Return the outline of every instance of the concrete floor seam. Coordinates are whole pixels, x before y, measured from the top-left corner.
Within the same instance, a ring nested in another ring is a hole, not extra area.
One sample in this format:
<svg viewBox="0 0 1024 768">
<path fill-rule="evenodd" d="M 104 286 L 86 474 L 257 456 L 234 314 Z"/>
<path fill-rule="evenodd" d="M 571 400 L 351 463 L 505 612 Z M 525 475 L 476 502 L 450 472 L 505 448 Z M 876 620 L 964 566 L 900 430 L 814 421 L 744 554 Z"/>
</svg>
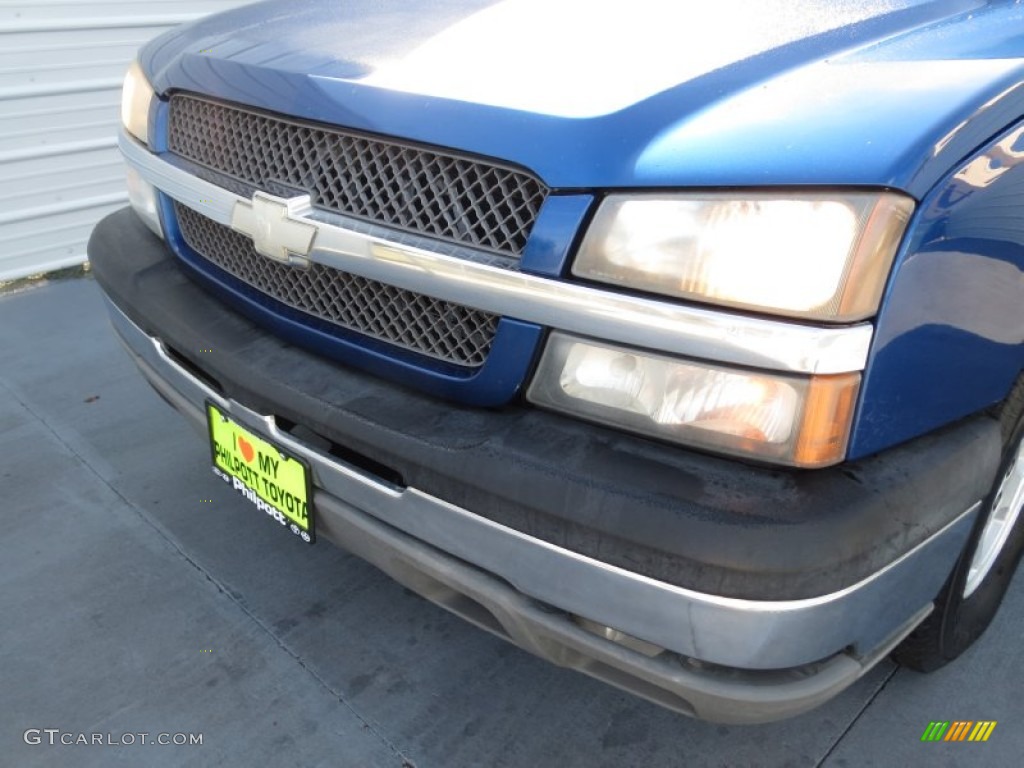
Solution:
<svg viewBox="0 0 1024 768">
<path fill-rule="evenodd" d="M 355 718 L 386 747 L 401 759 L 403 768 L 416 765 L 394 743 L 382 733 L 378 726 L 359 712 L 347 698 L 319 675 L 264 622 L 249 609 L 244 603 L 236 598 L 232 591 L 186 552 L 171 535 L 142 509 L 125 499 L 130 508 L 164 540 L 181 558 L 215 586 L 218 591 L 262 631 L 274 641 L 275 645 L 294 661 L 319 685 L 348 709 Z"/>
<path fill-rule="evenodd" d="M 210 582 L 253 623 L 274 640 L 275 644 L 291 658 L 321 686 L 341 703 L 386 747 L 400 759 L 403 768 L 412 768 L 416 765 L 389 739 L 381 732 L 379 728 L 360 713 L 343 694 L 333 688 L 284 643 L 272 630 L 233 596 L 230 590 L 184 551 L 173 538 L 154 520 L 126 497 L 84 457 L 62 437 L 60 433 L 14 391 L 7 383 L 0 379 L 0 387 L 34 419 L 46 429 L 60 445 L 144 522 L 180 556 Z"/>
<path fill-rule="evenodd" d="M 415 765 L 393 742 L 382 733 L 379 727 L 358 711 L 347 698 L 319 675 L 268 626 L 239 600 L 235 597 L 231 590 L 182 549 L 172 536 L 140 508 L 125 500 L 141 519 L 146 523 L 187 563 L 197 571 L 262 631 L 272 639 L 277 647 L 288 656 L 319 685 L 348 709 L 355 718 L 386 747 L 394 753 L 402 762 L 403 768 Z"/>
<path fill-rule="evenodd" d="M 827 762 L 831 756 L 862 717 L 890 683 L 900 669 L 900 667 L 894 667 L 885 677 L 879 686 L 863 704 L 859 710 L 850 721 L 847 726 L 838 736 L 820 760 L 815 764 L 814 768 L 824 768 Z"/>
</svg>

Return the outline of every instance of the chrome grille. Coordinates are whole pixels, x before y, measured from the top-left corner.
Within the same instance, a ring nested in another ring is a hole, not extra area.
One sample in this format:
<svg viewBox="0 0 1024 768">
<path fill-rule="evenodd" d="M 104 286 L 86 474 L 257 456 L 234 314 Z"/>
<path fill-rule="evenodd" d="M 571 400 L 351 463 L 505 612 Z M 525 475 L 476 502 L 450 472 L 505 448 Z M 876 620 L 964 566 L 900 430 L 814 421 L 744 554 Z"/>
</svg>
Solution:
<svg viewBox="0 0 1024 768">
<path fill-rule="evenodd" d="M 199 255 L 267 296 L 321 320 L 437 359 L 463 366 L 479 367 L 487 358 L 497 328 L 498 316 L 412 292 L 315 263 L 307 269 L 284 265 L 267 259 L 256 252 L 250 239 L 176 202 L 176 215 L 183 240 Z"/>
<path fill-rule="evenodd" d="M 171 97 L 168 136 L 170 152 L 268 191 L 278 185 L 311 195 L 314 206 L 421 234 L 508 254 L 520 255 L 548 190 L 540 181 L 527 173 L 492 163 L 327 126 L 321 126 L 179 93 Z"/>
</svg>

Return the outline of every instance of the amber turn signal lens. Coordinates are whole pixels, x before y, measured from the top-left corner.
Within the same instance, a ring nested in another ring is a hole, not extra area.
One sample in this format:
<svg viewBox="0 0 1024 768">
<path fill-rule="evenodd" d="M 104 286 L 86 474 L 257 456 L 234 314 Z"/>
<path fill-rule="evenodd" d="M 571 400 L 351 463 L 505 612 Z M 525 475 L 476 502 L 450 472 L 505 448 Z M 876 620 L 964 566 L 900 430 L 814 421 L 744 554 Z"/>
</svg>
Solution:
<svg viewBox="0 0 1024 768">
<path fill-rule="evenodd" d="M 859 372 L 837 375 L 811 377 L 805 396 L 803 412 L 793 456 L 793 464 L 800 467 L 813 468 L 837 463 L 844 458 L 861 378 Z"/>
</svg>

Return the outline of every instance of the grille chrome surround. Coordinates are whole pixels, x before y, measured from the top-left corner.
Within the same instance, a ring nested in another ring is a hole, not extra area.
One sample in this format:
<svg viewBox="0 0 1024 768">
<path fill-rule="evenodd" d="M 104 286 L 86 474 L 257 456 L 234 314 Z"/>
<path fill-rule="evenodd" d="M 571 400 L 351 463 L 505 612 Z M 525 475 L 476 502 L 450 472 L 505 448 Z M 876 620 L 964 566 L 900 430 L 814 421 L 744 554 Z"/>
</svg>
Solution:
<svg viewBox="0 0 1024 768">
<path fill-rule="evenodd" d="M 329 126 L 322 126 L 178 92 L 170 98 L 168 137 L 170 152 L 266 191 L 286 189 L 310 194 L 314 207 L 417 233 L 505 254 L 520 255 L 549 189 L 530 174 L 494 163 Z"/>
<path fill-rule="evenodd" d="M 206 260 L 269 297 L 322 321 L 449 363 L 466 367 L 479 367 L 485 362 L 493 342 L 499 320 L 498 316 L 354 275 L 314 262 L 305 270 L 269 260 L 258 254 L 249 238 L 175 201 L 175 212 L 182 238 L 189 247 Z"/>
<path fill-rule="evenodd" d="M 503 400 L 479 398 L 477 405 L 504 404 L 529 371 L 523 370 L 510 379 L 503 368 L 518 359 L 527 367 L 539 338 L 523 331 L 539 334 L 541 327 L 555 327 L 564 331 L 672 354 L 776 371 L 825 375 L 865 370 L 875 335 L 872 323 L 860 323 L 849 326 L 821 326 L 798 324 L 634 296 L 507 269 L 488 269 L 486 264 L 461 259 L 453 265 L 451 255 L 408 250 L 398 243 L 404 262 L 354 259 L 339 250 L 329 255 L 332 266 L 419 292 L 428 292 L 444 299 L 515 319 L 517 323 L 502 323 L 492 352 L 497 353 L 511 335 L 530 347 L 531 355 L 502 355 L 499 366 L 484 365 L 479 376 L 492 375 L 493 393 L 501 389 Z M 249 198 L 183 168 L 166 156 L 156 155 L 121 128 L 117 144 L 128 163 L 170 200 L 178 201 L 228 227 L 236 204 Z M 330 246 L 351 247 L 352 242 L 341 227 L 325 223 L 317 235 Z M 475 396 L 477 390 L 463 390 Z"/>
</svg>

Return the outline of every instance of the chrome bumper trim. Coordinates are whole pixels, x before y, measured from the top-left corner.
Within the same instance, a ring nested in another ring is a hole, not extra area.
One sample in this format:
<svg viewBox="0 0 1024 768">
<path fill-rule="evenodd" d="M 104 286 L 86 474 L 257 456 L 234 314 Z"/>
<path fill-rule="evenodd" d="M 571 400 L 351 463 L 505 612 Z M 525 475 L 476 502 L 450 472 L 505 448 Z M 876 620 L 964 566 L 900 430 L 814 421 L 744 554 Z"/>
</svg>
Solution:
<svg viewBox="0 0 1024 768">
<path fill-rule="evenodd" d="M 169 356 L 161 341 L 147 335 L 107 298 L 114 327 L 150 381 L 182 410 L 202 433 L 206 433 L 204 400 L 210 399 L 239 422 L 266 435 L 310 463 L 315 485 L 326 493 L 415 538 L 507 581 L 522 593 L 563 610 L 684 655 L 720 665 L 756 670 L 789 668 L 824 659 L 850 647 L 859 655 L 867 654 L 916 614 L 928 608 L 949 574 L 965 542 L 980 502 L 974 505 L 936 534 L 872 576 L 843 590 L 813 598 L 784 601 L 760 601 L 721 597 L 670 585 L 547 543 L 496 523 L 413 488 L 398 489 L 296 440 L 278 427 L 273 416 L 262 415 L 215 392 Z"/>
<path fill-rule="evenodd" d="M 571 668 L 683 714 L 722 723 L 756 723 L 777 720 L 805 712 L 840 693 L 882 659 L 931 612 L 930 605 L 915 614 L 864 658 L 841 652 L 820 663 L 784 670 L 746 671 L 694 662 L 671 653 L 641 652 L 583 628 L 565 613 L 555 612 L 524 595 L 505 582 L 395 529 L 349 504 L 321 494 L 322 534 L 373 564 L 404 586 L 481 628 L 559 666 Z"/>
<path fill-rule="evenodd" d="M 842 327 L 818 327 L 758 318 L 639 297 L 490 266 L 392 242 L 331 224 L 328 215 L 312 211 L 294 219 L 318 227 L 309 259 L 351 273 L 480 310 L 589 336 L 680 355 L 773 370 L 811 374 L 831 374 L 863 370 L 874 333 L 871 323 Z M 142 177 L 177 201 L 226 226 L 231 226 L 234 206 L 252 201 L 193 175 L 154 154 L 122 130 L 119 143 L 126 160 Z"/>
</svg>

